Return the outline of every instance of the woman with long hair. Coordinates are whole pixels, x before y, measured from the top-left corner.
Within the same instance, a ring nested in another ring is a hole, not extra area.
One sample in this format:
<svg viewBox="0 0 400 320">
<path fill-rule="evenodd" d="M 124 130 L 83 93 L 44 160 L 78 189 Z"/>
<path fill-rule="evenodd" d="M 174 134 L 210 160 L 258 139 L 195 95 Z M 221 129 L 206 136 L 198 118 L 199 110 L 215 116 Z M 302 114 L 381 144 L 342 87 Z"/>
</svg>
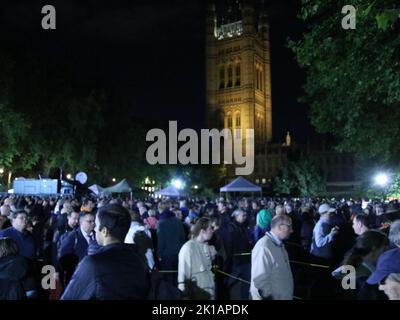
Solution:
<svg viewBox="0 0 400 320">
<path fill-rule="evenodd" d="M 203 299 L 207 300 L 210 299 L 215 299 L 215 286 L 214 275 L 212 271 L 212 261 L 216 253 L 215 248 L 208 245 L 208 241 L 213 237 L 213 229 L 211 221 L 209 218 L 202 217 L 197 221 L 192 230 L 191 240 L 187 241 L 182 247 L 179 253 L 178 278 L 178 288 L 184 292 L 185 296 L 192 300 Z"/>
</svg>

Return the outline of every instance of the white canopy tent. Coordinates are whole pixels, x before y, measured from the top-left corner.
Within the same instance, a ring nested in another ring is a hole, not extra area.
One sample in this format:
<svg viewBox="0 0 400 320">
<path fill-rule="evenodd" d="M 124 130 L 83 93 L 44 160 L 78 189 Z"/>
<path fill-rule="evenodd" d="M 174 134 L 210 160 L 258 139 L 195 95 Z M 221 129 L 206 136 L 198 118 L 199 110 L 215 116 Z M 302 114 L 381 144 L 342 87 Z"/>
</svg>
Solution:
<svg viewBox="0 0 400 320">
<path fill-rule="evenodd" d="M 107 194 L 116 193 L 127 193 L 133 191 L 126 180 L 125 178 L 118 183 L 112 186 L 105 188 L 103 188 L 103 193 L 109 193 Z"/>
<path fill-rule="evenodd" d="M 92 185 L 88 188 L 90 190 L 98 196 L 103 192 L 103 188 L 100 186 L 96 184 Z"/>
<path fill-rule="evenodd" d="M 244 178 L 240 176 L 239 177 L 223 187 L 220 188 L 220 192 L 227 192 L 225 193 L 234 192 L 249 192 L 253 193 L 255 192 L 259 192 L 261 196 L 262 189 L 261 187 L 252 183 Z"/>
<path fill-rule="evenodd" d="M 102 195 L 114 193 L 127 193 L 132 191 L 131 187 L 129 185 L 125 178 L 118 183 L 112 186 L 104 188 L 100 186 L 95 184 L 89 187 L 89 189 L 95 193 L 97 195 Z"/>
<path fill-rule="evenodd" d="M 175 186 L 171 185 L 161 190 L 155 192 L 155 195 L 159 196 L 170 197 L 184 197 L 188 195 L 184 192 L 176 188 Z"/>
</svg>

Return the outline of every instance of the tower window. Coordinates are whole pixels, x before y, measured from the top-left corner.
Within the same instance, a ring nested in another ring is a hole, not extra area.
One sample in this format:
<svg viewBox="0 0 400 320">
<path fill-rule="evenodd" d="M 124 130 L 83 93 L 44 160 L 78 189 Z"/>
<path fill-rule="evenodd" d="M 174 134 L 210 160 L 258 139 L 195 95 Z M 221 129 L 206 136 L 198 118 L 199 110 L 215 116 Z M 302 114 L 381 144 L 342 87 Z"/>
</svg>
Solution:
<svg viewBox="0 0 400 320">
<path fill-rule="evenodd" d="M 259 70 L 257 65 L 256 70 L 255 74 L 256 72 L 256 89 L 259 89 Z"/>
<path fill-rule="evenodd" d="M 232 119 L 231 115 L 228 115 L 227 120 L 227 126 L 228 128 L 232 128 Z"/>
<path fill-rule="evenodd" d="M 264 83 L 263 78 L 263 72 L 261 69 L 259 73 L 260 73 L 260 90 L 263 91 L 263 81 Z"/>
<path fill-rule="evenodd" d="M 227 87 L 232 87 L 233 79 L 233 69 L 231 65 L 228 68 L 228 80 Z"/>
<path fill-rule="evenodd" d="M 236 121 L 235 125 L 236 127 L 240 127 L 241 125 L 240 113 L 237 113 L 235 119 L 235 123 Z"/>
<path fill-rule="evenodd" d="M 235 75 L 236 79 L 235 80 L 235 86 L 240 86 L 241 78 L 241 67 L 239 62 L 236 66 Z"/>
<path fill-rule="evenodd" d="M 219 75 L 219 89 L 223 89 L 225 86 L 225 69 L 223 66 L 220 68 Z"/>
</svg>

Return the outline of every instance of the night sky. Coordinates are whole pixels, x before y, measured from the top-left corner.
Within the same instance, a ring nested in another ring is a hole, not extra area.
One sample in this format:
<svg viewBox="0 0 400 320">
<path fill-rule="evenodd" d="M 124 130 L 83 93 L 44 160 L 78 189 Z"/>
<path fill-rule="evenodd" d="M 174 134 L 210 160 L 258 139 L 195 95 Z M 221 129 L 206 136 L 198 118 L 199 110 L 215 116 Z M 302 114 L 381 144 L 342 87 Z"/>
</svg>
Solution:
<svg viewBox="0 0 400 320">
<path fill-rule="evenodd" d="M 180 128 L 189 127 L 198 129 L 204 127 L 205 100 L 205 5 L 203 0 L 177 1 L 143 1 L 121 0 L 106 1 L 92 0 L 61 0 L 43 1 L 25 0 L 23 1 L 2 1 L 0 5 L 0 23 L 1 47 L 18 51 L 33 52 L 58 61 L 66 61 L 78 76 L 79 85 L 87 85 L 107 88 L 115 99 L 131 105 L 133 116 L 157 123 L 170 120 L 178 120 Z M 304 75 L 297 65 L 290 50 L 286 48 L 287 37 L 298 38 L 304 28 L 296 17 L 299 10 L 299 1 L 291 0 L 266 0 L 269 8 L 271 39 L 273 130 L 274 141 L 283 141 L 287 130 L 291 130 L 294 141 L 304 142 L 311 131 L 307 114 L 307 106 L 298 103 L 297 99 L 302 93 Z M 57 11 L 57 30 L 42 30 L 41 25 L 41 7 L 47 4 L 53 4 Z"/>
</svg>

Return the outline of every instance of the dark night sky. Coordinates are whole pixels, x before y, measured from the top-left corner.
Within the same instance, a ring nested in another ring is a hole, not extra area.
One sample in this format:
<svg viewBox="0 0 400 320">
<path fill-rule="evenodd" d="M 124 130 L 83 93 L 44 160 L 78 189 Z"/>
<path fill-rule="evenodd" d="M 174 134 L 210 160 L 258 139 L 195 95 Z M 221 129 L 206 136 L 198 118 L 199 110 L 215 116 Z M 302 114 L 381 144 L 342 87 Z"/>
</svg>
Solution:
<svg viewBox="0 0 400 320">
<path fill-rule="evenodd" d="M 94 85 L 107 88 L 112 91 L 115 98 L 131 105 L 135 116 L 158 121 L 178 120 L 180 127 L 201 128 L 204 120 L 205 90 L 204 78 L 205 68 L 204 50 L 205 46 L 204 40 L 205 6 L 203 0 L 177 1 L 148 1 L 116 0 L 110 1 L 88 0 L 62 0 L 43 1 L 26 0 L 22 1 L 3 1 L 0 5 L 0 25 L 1 47 L 31 51 L 62 61 L 67 61 L 78 75 L 81 85 Z M 307 108 L 297 102 L 304 77 L 293 58 L 290 50 L 285 47 L 287 38 L 299 36 L 303 28 L 296 16 L 299 6 L 296 0 L 269 0 L 271 30 L 272 94 L 274 140 L 283 141 L 286 131 L 290 130 L 295 141 L 303 141 L 310 131 L 306 113 Z M 41 7 L 46 4 L 55 5 L 57 12 L 57 29 L 52 31 L 41 30 Z"/>
</svg>

